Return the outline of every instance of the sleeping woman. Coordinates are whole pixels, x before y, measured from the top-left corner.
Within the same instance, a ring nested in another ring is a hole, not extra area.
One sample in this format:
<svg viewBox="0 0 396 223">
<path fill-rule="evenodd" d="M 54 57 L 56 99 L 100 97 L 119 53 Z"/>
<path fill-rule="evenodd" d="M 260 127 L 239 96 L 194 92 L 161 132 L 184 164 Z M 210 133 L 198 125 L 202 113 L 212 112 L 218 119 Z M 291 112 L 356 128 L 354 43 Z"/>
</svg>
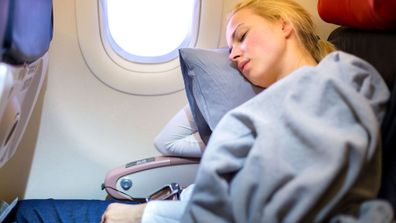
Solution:
<svg viewBox="0 0 396 223">
<path fill-rule="evenodd" d="M 354 56 L 338 51 L 328 42 L 319 38 L 315 32 L 311 17 L 301 6 L 292 0 L 245 0 L 237 4 L 229 17 L 226 37 L 230 52 L 229 59 L 235 63 L 242 74 L 255 85 L 266 88 L 262 93 L 225 115 L 214 131 L 204 153 L 195 183 L 195 187 L 187 201 L 159 201 L 153 209 L 151 204 L 136 205 L 110 204 L 102 217 L 102 222 L 316 222 L 348 219 L 343 217 L 359 218 L 359 210 L 367 210 L 383 203 L 369 202 L 377 196 L 380 179 L 380 135 L 379 127 L 389 95 L 386 85 L 376 70 L 366 62 Z M 163 215 L 166 207 L 172 207 L 174 215 Z"/>
</svg>

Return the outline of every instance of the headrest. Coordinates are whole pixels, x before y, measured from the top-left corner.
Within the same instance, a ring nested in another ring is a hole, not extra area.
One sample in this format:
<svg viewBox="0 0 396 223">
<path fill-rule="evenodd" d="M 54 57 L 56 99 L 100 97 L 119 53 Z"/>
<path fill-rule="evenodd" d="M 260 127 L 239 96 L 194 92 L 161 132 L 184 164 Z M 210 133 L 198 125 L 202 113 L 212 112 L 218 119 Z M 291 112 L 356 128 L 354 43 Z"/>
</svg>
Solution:
<svg viewBox="0 0 396 223">
<path fill-rule="evenodd" d="M 324 21 L 344 26 L 366 29 L 389 29 L 396 28 L 396 0 L 318 0 L 318 11 L 319 15 Z"/>
<path fill-rule="evenodd" d="M 1 50 L 0 61 L 15 65 L 33 62 L 45 54 L 48 50 L 52 36 L 53 31 L 52 12 L 52 0 L 0 0 L 0 38 Z"/>
</svg>

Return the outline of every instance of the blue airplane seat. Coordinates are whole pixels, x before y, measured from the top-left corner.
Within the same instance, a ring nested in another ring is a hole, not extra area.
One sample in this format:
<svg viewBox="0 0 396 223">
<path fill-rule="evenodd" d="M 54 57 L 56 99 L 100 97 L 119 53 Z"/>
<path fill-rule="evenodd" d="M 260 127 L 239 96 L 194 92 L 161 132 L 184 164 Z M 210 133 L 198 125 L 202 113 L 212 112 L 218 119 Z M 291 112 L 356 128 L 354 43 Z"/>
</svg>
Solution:
<svg viewBox="0 0 396 223">
<path fill-rule="evenodd" d="M 1 11 L 1 27 L 4 31 L 4 36 L 2 39 L 2 48 L 1 53 L 2 57 L 2 61 L 10 64 L 19 65 L 35 61 L 42 56 L 48 51 L 53 32 L 52 28 L 52 0 L 11 0 L 2 0 Z"/>
<path fill-rule="evenodd" d="M 15 152 L 24 132 L 43 82 L 47 70 L 48 62 L 48 51 L 53 33 L 52 0 L 1 0 L 0 3 L 0 168 L 12 157 Z"/>
<path fill-rule="evenodd" d="M 3 43 L 5 34 L 6 26 L 8 19 L 8 10 L 9 0 L 3 0 L 1 1 L 0 2 L 0 43 Z M 2 49 L 0 53 L 3 54 L 3 47 L 0 49 Z"/>
</svg>

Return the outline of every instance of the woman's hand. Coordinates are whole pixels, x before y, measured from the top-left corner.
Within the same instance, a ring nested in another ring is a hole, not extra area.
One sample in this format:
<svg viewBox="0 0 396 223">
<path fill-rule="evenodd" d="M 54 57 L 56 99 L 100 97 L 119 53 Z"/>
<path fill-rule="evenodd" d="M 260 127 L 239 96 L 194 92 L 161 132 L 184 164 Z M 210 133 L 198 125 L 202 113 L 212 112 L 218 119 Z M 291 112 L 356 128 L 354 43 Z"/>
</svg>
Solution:
<svg viewBox="0 0 396 223">
<path fill-rule="evenodd" d="M 101 219 L 101 223 L 140 223 L 143 215 L 146 204 L 129 204 L 113 203 L 109 205 L 108 206 L 103 214 Z"/>
</svg>

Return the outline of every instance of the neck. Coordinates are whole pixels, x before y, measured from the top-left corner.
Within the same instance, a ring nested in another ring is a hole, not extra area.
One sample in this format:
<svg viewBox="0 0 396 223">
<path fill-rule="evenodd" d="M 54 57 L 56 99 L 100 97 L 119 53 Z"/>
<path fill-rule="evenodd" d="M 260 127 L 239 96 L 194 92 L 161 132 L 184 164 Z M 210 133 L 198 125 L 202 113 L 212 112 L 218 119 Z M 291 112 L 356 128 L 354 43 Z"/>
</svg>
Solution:
<svg viewBox="0 0 396 223">
<path fill-rule="evenodd" d="M 283 68 L 284 68 L 278 78 L 278 80 L 288 75 L 294 71 L 304 66 L 315 66 L 318 64 L 317 63 L 310 53 L 304 48 L 296 38 L 290 38 L 287 45 L 286 46 L 285 54 L 283 62 Z"/>
</svg>

